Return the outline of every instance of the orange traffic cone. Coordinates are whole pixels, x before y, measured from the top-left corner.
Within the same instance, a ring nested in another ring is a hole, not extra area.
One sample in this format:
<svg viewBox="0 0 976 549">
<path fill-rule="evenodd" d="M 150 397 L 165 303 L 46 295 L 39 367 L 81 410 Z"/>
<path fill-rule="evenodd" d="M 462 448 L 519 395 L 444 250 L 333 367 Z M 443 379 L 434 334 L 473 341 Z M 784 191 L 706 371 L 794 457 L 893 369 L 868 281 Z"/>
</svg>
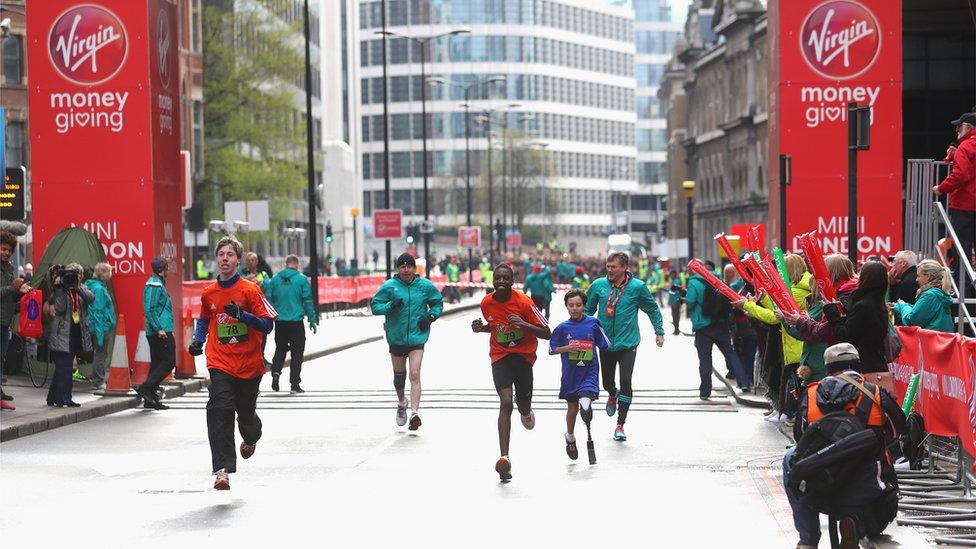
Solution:
<svg viewBox="0 0 976 549">
<path fill-rule="evenodd" d="M 150 368 L 151 356 L 147 339 L 144 331 L 140 331 L 138 337 L 137 346 L 131 371 L 131 381 L 133 385 L 138 386 L 144 383 L 147 379 Z"/>
<path fill-rule="evenodd" d="M 98 391 L 94 394 L 110 396 L 123 396 L 136 395 L 131 386 L 128 356 L 125 334 L 125 324 L 123 315 L 119 314 L 106 387 L 104 390 Z"/>
<path fill-rule="evenodd" d="M 180 359 L 177 363 L 176 370 L 176 379 L 185 379 L 197 377 L 197 371 L 194 357 L 190 355 L 187 349 L 188 344 L 192 341 L 194 332 L 194 323 L 191 311 L 189 307 L 185 307 L 183 317 L 184 337 L 182 346 Z"/>
</svg>

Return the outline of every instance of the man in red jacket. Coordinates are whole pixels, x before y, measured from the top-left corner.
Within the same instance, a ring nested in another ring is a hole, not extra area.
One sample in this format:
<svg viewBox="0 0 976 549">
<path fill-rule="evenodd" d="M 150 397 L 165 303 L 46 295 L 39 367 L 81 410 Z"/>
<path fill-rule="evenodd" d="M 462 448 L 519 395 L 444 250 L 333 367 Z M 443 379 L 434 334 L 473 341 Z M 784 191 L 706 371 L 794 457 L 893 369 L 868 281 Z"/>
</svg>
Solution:
<svg viewBox="0 0 976 549">
<path fill-rule="evenodd" d="M 960 244 L 971 261 L 976 234 L 976 113 L 965 113 L 952 123 L 955 127 L 958 140 L 958 147 L 950 147 L 946 159 L 953 163 L 951 173 L 941 182 L 932 189 L 937 196 L 948 193 L 948 214 Z M 954 275 L 958 276 L 958 265 L 954 262 L 952 266 Z M 954 257 L 956 249 L 950 248 L 949 253 Z"/>
</svg>

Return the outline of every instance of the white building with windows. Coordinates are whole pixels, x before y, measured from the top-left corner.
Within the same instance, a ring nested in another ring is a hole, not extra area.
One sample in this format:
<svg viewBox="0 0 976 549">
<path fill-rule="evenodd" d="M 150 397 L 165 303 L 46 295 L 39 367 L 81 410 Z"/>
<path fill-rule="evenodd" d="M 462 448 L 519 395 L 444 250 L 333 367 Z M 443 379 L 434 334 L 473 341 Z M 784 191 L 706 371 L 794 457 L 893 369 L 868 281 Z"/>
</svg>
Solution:
<svg viewBox="0 0 976 549">
<path fill-rule="evenodd" d="M 573 242 L 580 253 L 604 252 L 611 226 L 624 227 L 629 221 L 623 197 L 637 191 L 635 132 L 634 11 L 622 2 L 574 0 L 388 0 L 387 30 L 410 37 L 427 37 L 461 29 L 471 32 L 430 41 L 427 51 L 426 74 L 457 85 L 432 85 L 428 88 L 427 119 L 430 209 L 441 231 L 435 241 L 435 253 L 454 253 L 453 227 L 464 224 L 466 211 L 464 86 L 478 79 L 504 75 L 504 82 L 475 87 L 470 92 L 470 155 L 473 220 L 483 226 L 483 241 L 488 247 L 488 139 L 483 113 L 492 110 L 492 215 L 498 221 L 508 209 L 507 228 L 520 225 L 528 244 L 543 236 L 547 241 L 555 236 L 566 248 Z M 388 68 L 392 205 L 403 209 L 407 223 L 423 219 L 423 187 L 421 46 L 393 35 L 388 40 Z M 382 61 L 381 2 L 373 0 L 359 1 L 361 114 L 360 160 L 363 182 L 363 211 L 368 217 L 374 209 L 384 207 L 384 170 Z M 519 176 L 536 173 L 530 187 L 516 194 Z M 368 249 L 380 249 L 383 242 L 371 239 L 368 223 L 366 239 Z M 519 152 L 530 147 L 536 156 Z M 515 208 L 524 215 L 511 216 Z"/>
</svg>

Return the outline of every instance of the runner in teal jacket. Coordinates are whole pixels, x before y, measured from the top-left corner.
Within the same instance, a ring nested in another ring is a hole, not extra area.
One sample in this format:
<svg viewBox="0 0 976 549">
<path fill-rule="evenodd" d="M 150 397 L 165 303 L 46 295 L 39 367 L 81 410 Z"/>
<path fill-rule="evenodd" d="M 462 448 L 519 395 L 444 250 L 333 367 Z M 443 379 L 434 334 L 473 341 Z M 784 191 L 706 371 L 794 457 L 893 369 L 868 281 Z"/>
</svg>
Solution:
<svg viewBox="0 0 976 549">
<path fill-rule="evenodd" d="M 399 426 L 407 424 L 407 402 L 405 396 L 405 385 L 408 363 L 411 384 L 409 430 L 417 430 L 422 423 L 418 412 L 421 395 L 420 371 L 424 352 L 424 346 L 429 337 L 431 323 L 441 315 L 443 307 L 443 299 L 440 293 L 428 279 L 417 276 L 415 259 L 409 254 L 403 253 L 396 260 L 397 275 L 383 283 L 372 300 L 371 309 L 374 315 L 386 315 L 384 327 L 390 352 L 394 375 L 394 385 L 398 399 L 396 421 Z"/>
<path fill-rule="evenodd" d="M 614 440 L 625 441 L 624 425 L 633 396 L 632 379 L 636 356 L 636 348 L 640 341 L 638 311 L 643 311 L 650 319 L 656 335 L 656 343 L 660 348 L 664 342 L 663 318 L 657 304 L 644 282 L 626 271 L 629 260 L 625 253 L 615 252 L 608 256 L 606 266 L 608 275 L 594 281 L 587 292 L 586 314 L 597 318 L 609 337 L 611 344 L 607 349 L 599 352 L 604 389 L 610 394 L 605 408 L 609 416 L 616 415 L 619 397 L 620 409 L 614 434 Z M 619 394 L 616 385 L 616 368 L 620 364 L 620 385 Z"/>
</svg>

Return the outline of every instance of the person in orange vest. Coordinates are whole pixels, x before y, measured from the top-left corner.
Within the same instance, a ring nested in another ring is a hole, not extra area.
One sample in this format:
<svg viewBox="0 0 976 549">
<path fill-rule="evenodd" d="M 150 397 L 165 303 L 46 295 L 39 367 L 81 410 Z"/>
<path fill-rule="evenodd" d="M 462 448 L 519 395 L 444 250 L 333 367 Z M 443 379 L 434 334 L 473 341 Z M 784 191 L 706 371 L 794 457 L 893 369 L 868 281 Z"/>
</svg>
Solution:
<svg viewBox="0 0 976 549">
<path fill-rule="evenodd" d="M 825 349 L 824 358 L 828 376 L 819 382 L 809 383 L 799 398 L 799 406 L 794 427 L 794 437 L 798 442 L 808 427 L 829 413 L 843 410 L 861 419 L 868 429 L 875 431 L 886 447 L 898 436 L 906 431 L 906 418 L 895 398 L 879 386 L 864 382 L 858 371 L 860 367 L 860 357 L 855 347 L 849 343 L 840 343 Z M 796 448 L 792 446 L 785 454 L 783 464 L 784 487 L 793 513 L 794 525 L 800 537 L 797 549 L 817 548 L 821 535 L 819 513 L 800 500 L 800 496 L 788 482 L 791 459 Z M 855 522 L 854 517 L 840 517 L 841 548 L 858 548 L 858 539 L 865 535 L 879 533 L 866 531 L 863 522 Z M 894 477 L 887 452 L 882 467 Z"/>
</svg>

